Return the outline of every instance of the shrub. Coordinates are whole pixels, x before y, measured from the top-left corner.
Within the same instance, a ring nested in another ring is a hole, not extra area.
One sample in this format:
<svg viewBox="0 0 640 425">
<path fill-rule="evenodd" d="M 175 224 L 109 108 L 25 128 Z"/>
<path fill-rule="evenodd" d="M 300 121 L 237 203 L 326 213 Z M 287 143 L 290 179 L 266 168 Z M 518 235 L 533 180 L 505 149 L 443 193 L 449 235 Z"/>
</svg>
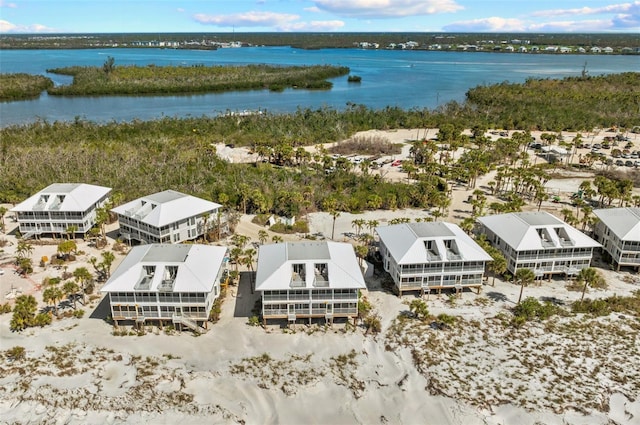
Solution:
<svg viewBox="0 0 640 425">
<path fill-rule="evenodd" d="M 444 313 L 437 316 L 438 324 L 440 328 L 446 328 L 451 327 L 456 323 L 457 319 L 455 316 L 453 316 L 449 315 Z"/>
<path fill-rule="evenodd" d="M 252 223 L 257 224 L 262 226 L 266 225 L 271 215 L 269 214 L 258 214 L 252 219 Z"/>
<path fill-rule="evenodd" d="M 15 346 L 10 349 L 5 351 L 5 354 L 6 358 L 12 361 L 23 360 L 26 356 L 26 351 L 24 347 L 20 346 Z"/>
<path fill-rule="evenodd" d="M 4 314 L 9 313 L 12 311 L 12 308 L 10 304 L 9 303 L 5 303 L 5 304 L 0 305 L 0 314 Z"/>
<path fill-rule="evenodd" d="M 85 312 L 85 311 L 81 309 L 79 310 L 75 310 L 73 313 L 73 317 L 78 318 L 82 318 L 84 316 Z"/>
<path fill-rule="evenodd" d="M 254 316 L 249 317 L 248 321 L 248 325 L 251 326 L 259 326 L 261 325 L 259 317 L 256 315 L 252 315 Z"/>
<path fill-rule="evenodd" d="M 372 333 L 376 334 L 380 332 L 382 328 L 380 317 L 376 314 L 373 314 L 368 316 L 364 319 L 364 323 L 366 330 L 367 333 L 371 332 Z"/>
<path fill-rule="evenodd" d="M 541 303 L 533 297 L 528 297 L 513 309 L 514 319 L 511 323 L 515 326 L 518 327 L 529 321 L 536 319 L 541 320 L 545 320 L 558 313 L 560 309 L 549 302 Z"/>
<path fill-rule="evenodd" d="M 420 320 L 425 321 L 429 318 L 430 314 L 428 310 L 427 304 L 421 299 L 416 299 L 410 302 L 409 309 L 413 313 L 414 317 Z"/>
</svg>

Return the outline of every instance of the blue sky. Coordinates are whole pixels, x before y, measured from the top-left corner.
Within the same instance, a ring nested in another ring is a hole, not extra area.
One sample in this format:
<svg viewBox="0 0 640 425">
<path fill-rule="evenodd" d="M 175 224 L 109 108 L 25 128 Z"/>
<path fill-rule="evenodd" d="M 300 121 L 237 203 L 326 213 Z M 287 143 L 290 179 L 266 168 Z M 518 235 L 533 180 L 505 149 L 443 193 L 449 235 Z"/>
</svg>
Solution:
<svg viewBox="0 0 640 425">
<path fill-rule="evenodd" d="M 602 0 L 0 0 L 0 33 L 56 33 L 149 32 L 385 32 L 534 32 L 595 32 L 640 33 L 640 0 L 621 2 Z"/>
</svg>

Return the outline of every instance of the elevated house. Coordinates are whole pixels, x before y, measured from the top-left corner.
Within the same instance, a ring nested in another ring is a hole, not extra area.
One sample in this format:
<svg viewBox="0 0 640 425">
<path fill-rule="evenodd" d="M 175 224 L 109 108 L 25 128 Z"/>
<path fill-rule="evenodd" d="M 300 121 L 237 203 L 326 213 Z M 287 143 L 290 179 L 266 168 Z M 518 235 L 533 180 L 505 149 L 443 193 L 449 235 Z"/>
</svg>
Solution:
<svg viewBox="0 0 640 425">
<path fill-rule="evenodd" d="M 478 222 L 478 231 L 486 236 L 487 240 L 495 247 L 501 251 L 507 261 L 507 269 L 513 276 L 521 268 L 530 268 L 538 278 L 559 274 L 567 276 L 574 276 L 582 269 L 590 266 L 594 248 L 600 247 L 599 243 L 551 214 L 544 212 L 519 212 L 479 217 Z"/>
<path fill-rule="evenodd" d="M 177 243 L 195 239 L 203 234 L 221 219 L 218 213 L 221 205 L 213 202 L 171 190 L 166 190 L 134 200 L 112 209 L 118 218 L 121 236 L 129 241 L 135 240 L 142 244 L 149 243 Z"/>
<path fill-rule="evenodd" d="M 111 188 L 81 183 L 54 183 L 14 207 L 10 210 L 16 213 L 19 229 L 24 238 L 29 238 L 33 236 L 44 234 L 63 234 L 69 232 L 84 235 L 96 224 L 96 209 L 102 207 L 107 203 Z"/>
<path fill-rule="evenodd" d="M 300 318 L 323 318 L 330 323 L 335 317 L 354 318 L 358 315 L 358 302 L 359 290 L 367 288 L 352 245 L 345 243 L 324 241 L 322 242 L 294 242 L 264 245 L 259 248 L 255 290 L 261 294 L 262 302 L 262 316 L 265 323 L 269 319 L 286 319 L 293 322 Z"/>
<path fill-rule="evenodd" d="M 379 249 L 383 262 L 384 269 L 389 272 L 400 295 L 405 291 L 415 291 L 428 292 L 432 290 L 440 291 L 444 288 L 460 290 L 466 287 L 481 289 L 486 262 L 491 261 L 491 257 L 470 237 L 455 224 L 440 222 L 425 222 L 423 223 L 408 223 L 381 227 L 377 227 L 376 231 L 380 239 Z"/>
<path fill-rule="evenodd" d="M 190 244 L 150 244 L 133 247 L 100 291 L 108 295 L 112 317 L 116 325 L 123 320 L 141 325 L 147 322 L 185 326 L 197 331 L 206 326 L 209 313 L 214 302 L 220 294 L 220 284 L 224 274 L 226 247 Z"/>
<path fill-rule="evenodd" d="M 621 266 L 630 266 L 640 270 L 640 208 L 637 207 L 633 208 L 628 208 L 621 208 L 599 209 L 593 211 L 594 215 L 599 219 L 594 228 L 594 238 L 603 245 L 603 250 L 607 252 L 619 270 Z"/>
</svg>

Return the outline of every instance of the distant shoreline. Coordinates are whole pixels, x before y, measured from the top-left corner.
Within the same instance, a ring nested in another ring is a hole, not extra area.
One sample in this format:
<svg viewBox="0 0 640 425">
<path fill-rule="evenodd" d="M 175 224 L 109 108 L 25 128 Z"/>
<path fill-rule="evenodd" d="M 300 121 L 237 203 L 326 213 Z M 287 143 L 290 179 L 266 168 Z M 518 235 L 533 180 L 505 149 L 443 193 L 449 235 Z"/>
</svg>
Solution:
<svg viewBox="0 0 640 425">
<path fill-rule="evenodd" d="M 96 33 L 80 34 L 0 34 L 0 50 L 31 49 L 46 49 L 50 50 L 67 49 L 118 48 L 157 48 L 211 50 L 225 48 L 286 46 L 308 50 L 338 48 L 407 50 L 430 51 L 517 53 L 528 53 L 543 54 L 640 55 L 640 39 L 637 34 L 540 34 L 506 33 L 500 34 L 470 33 L 371 33 L 160 33 L 156 34 L 142 33 L 100 34 Z"/>
</svg>

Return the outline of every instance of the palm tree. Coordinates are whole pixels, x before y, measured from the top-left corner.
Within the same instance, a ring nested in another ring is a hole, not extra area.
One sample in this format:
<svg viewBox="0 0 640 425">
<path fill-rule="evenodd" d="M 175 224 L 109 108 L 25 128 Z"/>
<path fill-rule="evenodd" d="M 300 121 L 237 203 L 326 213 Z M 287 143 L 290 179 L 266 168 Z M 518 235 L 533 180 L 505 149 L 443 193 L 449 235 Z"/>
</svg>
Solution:
<svg viewBox="0 0 640 425">
<path fill-rule="evenodd" d="M 235 247 L 230 250 L 230 254 L 229 256 L 231 264 L 235 264 L 235 271 L 238 272 L 239 263 L 241 262 L 241 256 L 243 252 L 241 248 L 237 247 Z"/>
<path fill-rule="evenodd" d="M 369 228 L 369 232 L 372 234 L 373 234 L 373 230 L 379 225 L 379 221 L 377 220 L 368 220 L 367 223 L 367 227 Z"/>
<path fill-rule="evenodd" d="M 351 222 L 354 227 L 355 227 L 356 233 L 356 237 L 359 236 L 360 233 L 366 222 L 364 219 L 355 219 Z"/>
<path fill-rule="evenodd" d="M 519 282 L 521 286 L 520 292 L 517 304 L 519 305 L 521 301 L 523 293 L 523 288 L 528 285 L 532 283 L 535 279 L 535 274 L 531 269 L 527 268 L 521 268 L 516 271 L 515 278 L 516 282 Z"/>
<path fill-rule="evenodd" d="M 76 269 L 72 272 L 75 281 L 79 286 L 81 290 L 83 298 L 83 304 L 87 303 L 85 297 L 87 288 L 89 284 L 93 279 L 93 276 L 86 267 L 80 267 Z M 75 301 L 74 303 L 74 309 L 75 307 Z"/>
<path fill-rule="evenodd" d="M 248 267 L 249 271 L 253 271 L 253 261 L 254 263 L 256 253 L 257 253 L 255 249 L 251 248 L 250 248 L 246 250 L 245 249 L 244 254 L 243 263 Z"/>
<path fill-rule="evenodd" d="M 25 258 L 33 253 L 34 248 L 33 247 L 33 246 L 26 241 L 22 239 L 18 241 L 16 249 L 16 255 L 18 259 Z"/>
<path fill-rule="evenodd" d="M 489 246 L 487 250 L 493 261 L 488 263 L 487 268 L 493 273 L 492 280 L 492 286 L 495 286 L 495 280 L 497 275 L 504 273 L 507 269 L 507 261 L 501 251 L 491 246 Z"/>
<path fill-rule="evenodd" d="M 69 280 L 64 283 L 62 290 L 64 294 L 65 295 L 70 299 L 73 301 L 73 305 L 74 311 L 76 308 L 76 303 L 77 299 L 75 295 L 79 292 L 80 288 L 76 282 L 72 280 Z M 83 298 L 84 296 L 84 290 L 83 292 Z"/>
<path fill-rule="evenodd" d="M 335 227 L 336 219 L 341 215 L 339 211 L 335 210 L 332 210 L 329 212 L 333 219 L 332 226 L 332 234 L 331 239 L 334 240 Z"/>
<path fill-rule="evenodd" d="M 43 292 L 43 301 L 48 304 L 52 304 L 54 308 L 56 316 L 58 313 L 58 302 L 64 295 L 62 291 L 56 286 L 48 286 Z"/>
<path fill-rule="evenodd" d="M 273 237 L 272 235 L 272 242 L 275 243 L 279 243 L 283 242 L 283 238 L 282 237 L 278 235 L 274 235 Z"/>
<path fill-rule="evenodd" d="M 359 260 L 359 264 L 361 268 L 363 264 L 363 260 L 368 254 L 369 250 L 368 246 L 360 245 L 356 245 L 354 249 L 357 256 Z"/>
<path fill-rule="evenodd" d="M 594 287 L 602 285 L 605 283 L 605 279 L 599 271 L 591 267 L 581 269 L 577 276 L 577 282 L 584 284 L 581 297 L 581 301 L 583 300 L 588 286 Z"/>
<path fill-rule="evenodd" d="M 236 234 L 232 236 L 232 244 L 241 249 L 243 249 L 248 242 L 250 241 L 250 237 L 240 234 Z"/>
<path fill-rule="evenodd" d="M 66 228 L 66 230 L 67 236 L 70 241 L 75 235 L 75 234 L 78 230 L 78 226 L 76 225 L 71 225 Z"/>
<path fill-rule="evenodd" d="M 258 238 L 260 243 L 260 245 L 264 245 L 266 242 L 268 238 L 268 232 L 264 230 L 259 230 L 258 234 Z"/>
</svg>

